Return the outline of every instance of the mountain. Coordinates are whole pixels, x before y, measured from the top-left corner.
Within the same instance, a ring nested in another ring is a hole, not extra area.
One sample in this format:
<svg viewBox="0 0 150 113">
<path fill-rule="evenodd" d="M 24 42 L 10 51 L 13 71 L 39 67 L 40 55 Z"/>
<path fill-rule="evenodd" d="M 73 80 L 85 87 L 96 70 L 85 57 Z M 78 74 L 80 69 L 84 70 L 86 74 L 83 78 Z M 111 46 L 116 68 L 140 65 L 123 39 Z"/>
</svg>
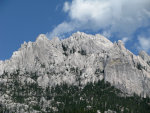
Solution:
<svg viewBox="0 0 150 113">
<path fill-rule="evenodd" d="M 4 110 L 14 112 L 28 112 L 26 111 L 35 112 L 67 112 L 71 113 L 71 111 L 67 111 L 67 107 L 69 108 L 70 104 L 64 103 L 67 101 L 64 99 L 72 99 L 70 103 L 75 101 L 77 102 L 74 109 L 80 108 L 81 111 L 75 111 L 78 112 L 97 112 L 106 112 L 104 113 L 122 112 L 119 110 L 123 109 L 122 113 L 123 112 L 132 112 L 131 108 L 133 110 L 137 109 L 136 113 L 143 109 L 147 112 L 146 110 L 150 110 L 149 102 L 150 92 L 150 57 L 145 51 L 141 51 L 138 56 L 134 55 L 133 53 L 126 49 L 122 41 L 120 41 L 113 43 L 103 36 L 99 35 L 100 34 L 92 35 L 86 34 L 82 32 L 77 32 L 68 38 L 61 40 L 56 37 L 51 40 L 48 39 L 44 34 L 40 34 L 37 38 L 35 42 L 30 42 L 22 44 L 20 49 L 13 53 L 12 57 L 8 60 L 0 61 L 0 85 L 1 89 L 0 94 L 0 107 Z M 129 107 L 122 104 L 119 100 L 118 104 L 122 107 L 118 108 L 116 104 L 115 105 L 107 106 L 108 100 L 103 100 L 104 103 L 98 104 L 90 104 L 86 109 L 81 105 L 88 105 L 88 95 L 96 100 L 93 102 L 101 101 L 101 99 L 112 99 L 110 97 L 117 99 L 122 99 L 122 101 L 128 103 L 128 102 L 133 103 L 139 100 L 139 104 L 135 105 L 135 109 Z M 96 111 L 90 111 L 91 105 L 100 106 L 104 106 L 103 108 L 99 108 L 92 109 Z M 103 94 L 104 98 L 99 99 L 99 93 Z M 85 103 L 78 103 L 78 100 L 82 100 L 83 99 Z M 59 96 L 61 93 L 61 98 Z M 66 108 L 64 106 L 68 105 Z M 60 111 L 63 109 L 65 111 Z M 86 95 L 86 98 L 83 97 Z M 138 110 L 138 106 L 140 105 Z M 142 107 L 144 106 L 148 108 Z M 93 91 L 94 93 L 90 92 Z"/>
</svg>

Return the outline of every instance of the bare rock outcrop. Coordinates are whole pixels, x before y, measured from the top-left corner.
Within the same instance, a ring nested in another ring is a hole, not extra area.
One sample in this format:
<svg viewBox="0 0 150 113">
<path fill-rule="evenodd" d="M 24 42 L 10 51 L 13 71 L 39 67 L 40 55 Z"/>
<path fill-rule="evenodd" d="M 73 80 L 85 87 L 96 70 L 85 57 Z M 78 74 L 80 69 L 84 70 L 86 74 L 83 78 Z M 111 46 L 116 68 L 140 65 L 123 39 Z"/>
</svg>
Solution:
<svg viewBox="0 0 150 113">
<path fill-rule="evenodd" d="M 7 72 L 9 75 L 19 70 L 20 74 L 25 77 L 29 75 L 32 79 L 32 73 L 35 73 L 39 76 L 33 81 L 37 81 L 40 86 L 45 87 L 63 83 L 66 83 L 75 85 L 79 85 L 83 86 L 89 82 L 95 82 L 103 79 L 109 82 L 116 87 L 120 89 L 124 92 L 130 94 L 135 93 L 144 97 L 150 96 L 150 56 L 144 51 L 140 52 L 139 56 L 134 55 L 133 53 L 126 49 L 122 41 L 120 41 L 113 43 L 106 38 L 98 34 L 96 35 L 89 35 L 81 32 L 77 32 L 68 38 L 61 40 L 57 37 L 51 40 L 50 40 L 43 34 L 39 35 L 35 42 L 30 42 L 22 44 L 20 49 L 13 53 L 12 57 L 8 60 L 4 61 L 0 61 L 0 76 Z"/>
</svg>

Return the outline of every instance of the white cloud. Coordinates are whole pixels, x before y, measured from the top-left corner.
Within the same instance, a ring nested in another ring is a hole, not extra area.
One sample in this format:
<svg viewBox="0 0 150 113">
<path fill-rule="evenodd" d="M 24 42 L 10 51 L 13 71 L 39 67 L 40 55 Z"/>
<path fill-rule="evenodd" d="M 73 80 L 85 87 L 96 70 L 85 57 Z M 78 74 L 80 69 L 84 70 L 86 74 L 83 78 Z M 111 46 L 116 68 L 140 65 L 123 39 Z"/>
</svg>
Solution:
<svg viewBox="0 0 150 113">
<path fill-rule="evenodd" d="M 130 40 L 129 37 L 123 37 L 122 40 L 125 45 L 126 43 L 126 42 Z"/>
<path fill-rule="evenodd" d="M 66 33 L 79 30 L 89 30 L 93 31 L 104 30 L 109 28 L 110 33 L 114 33 L 117 32 L 120 37 L 127 36 L 131 35 L 132 34 L 140 27 L 148 25 L 150 18 L 150 13 L 149 15 L 150 9 L 150 1 L 148 0 L 72 0 L 72 2 L 71 3 L 67 2 L 64 3 L 64 9 L 63 7 L 64 12 L 68 14 L 70 21 L 64 22 L 60 24 L 52 31 L 50 36 L 56 36 L 63 35 L 63 33 Z"/>
<path fill-rule="evenodd" d="M 110 38 L 111 36 L 111 35 L 110 31 L 106 31 L 106 30 L 102 32 L 102 35 L 106 37 L 106 38 Z"/>
<path fill-rule="evenodd" d="M 138 39 L 140 45 L 139 49 L 141 50 L 141 49 L 146 51 L 147 53 L 150 49 L 150 38 L 145 37 L 141 36 L 139 36 Z"/>
<path fill-rule="evenodd" d="M 64 5 L 63 9 L 65 12 L 69 11 L 70 7 L 69 3 L 67 2 L 65 2 Z"/>
<path fill-rule="evenodd" d="M 53 30 L 52 32 L 47 34 L 47 37 L 52 38 L 56 36 L 59 37 L 63 37 L 64 32 L 65 33 L 71 32 L 76 28 L 74 28 L 72 24 L 71 26 L 71 23 L 64 22 L 60 24 L 54 29 Z"/>
<path fill-rule="evenodd" d="M 49 36 L 50 39 L 54 37 L 64 38 L 65 33 L 69 33 L 73 32 L 73 31 L 78 29 L 78 27 L 79 29 L 81 25 L 82 27 L 82 25 L 74 21 L 72 22 L 73 21 L 69 22 L 64 22 L 60 24 L 56 27 L 54 28 L 52 32 L 46 34 L 48 38 Z"/>
</svg>

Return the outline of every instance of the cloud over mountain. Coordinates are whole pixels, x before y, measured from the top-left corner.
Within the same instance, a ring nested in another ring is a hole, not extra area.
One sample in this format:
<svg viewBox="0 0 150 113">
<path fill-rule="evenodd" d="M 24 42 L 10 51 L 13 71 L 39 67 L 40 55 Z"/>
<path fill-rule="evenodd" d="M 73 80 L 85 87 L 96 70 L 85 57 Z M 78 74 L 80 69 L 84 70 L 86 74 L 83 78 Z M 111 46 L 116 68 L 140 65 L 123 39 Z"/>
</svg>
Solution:
<svg viewBox="0 0 150 113">
<path fill-rule="evenodd" d="M 139 36 L 138 38 L 140 47 L 138 48 L 140 49 L 144 49 L 142 50 L 149 51 L 150 49 L 150 38 L 148 37 Z"/>
<path fill-rule="evenodd" d="M 149 0 L 131 0 L 133 1 L 127 0 L 72 0 L 72 2 L 65 2 L 64 5 L 63 10 L 67 15 L 68 13 L 69 21 L 65 21 L 56 26 L 51 33 L 49 33 L 50 37 L 58 36 L 62 36 L 66 33 L 68 33 L 79 30 L 88 30 L 96 32 L 100 30 L 113 34 L 114 33 L 118 33 L 118 38 L 122 38 L 123 37 L 132 35 L 138 28 L 143 27 L 148 25 L 150 17 L 150 4 Z"/>
</svg>

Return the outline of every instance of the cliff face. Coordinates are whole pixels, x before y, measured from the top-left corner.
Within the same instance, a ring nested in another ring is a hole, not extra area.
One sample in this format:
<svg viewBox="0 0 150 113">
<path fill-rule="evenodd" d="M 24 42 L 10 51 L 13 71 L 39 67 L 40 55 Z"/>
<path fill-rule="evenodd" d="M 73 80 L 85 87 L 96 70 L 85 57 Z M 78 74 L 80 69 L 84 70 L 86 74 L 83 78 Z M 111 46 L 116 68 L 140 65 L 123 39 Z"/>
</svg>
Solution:
<svg viewBox="0 0 150 113">
<path fill-rule="evenodd" d="M 137 94 L 145 97 L 150 95 L 150 56 L 146 53 L 142 51 L 138 57 L 125 48 L 122 42 L 118 41 L 117 43 L 113 43 L 104 37 L 100 35 L 88 35 L 84 33 L 78 32 L 68 38 L 63 40 L 59 40 L 59 38 L 53 38 L 52 40 L 48 40 L 44 34 L 39 35 L 35 42 L 30 42 L 22 44 L 20 49 L 18 51 L 14 52 L 10 60 L 0 61 L 0 74 L 1 76 L 7 73 L 8 77 L 13 73 L 16 73 L 19 69 L 19 74 L 21 75 L 20 80 L 23 84 L 25 81 L 30 82 L 36 82 L 45 89 L 48 86 L 53 86 L 57 84 L 65 83 L 73 85 L 77 85 L 84 86 L 89 82 L 93 82 L 104 79 L 106 81 L 107 81 L 117 88 L 121 89 L 124 92 L 130 94 L 136 93 Z M 0 82 L 7 82 L 4 78 L 0 77 Z M 37 76 L 35 80 L 34 76 L 35 72 Z"/>
</svg>

